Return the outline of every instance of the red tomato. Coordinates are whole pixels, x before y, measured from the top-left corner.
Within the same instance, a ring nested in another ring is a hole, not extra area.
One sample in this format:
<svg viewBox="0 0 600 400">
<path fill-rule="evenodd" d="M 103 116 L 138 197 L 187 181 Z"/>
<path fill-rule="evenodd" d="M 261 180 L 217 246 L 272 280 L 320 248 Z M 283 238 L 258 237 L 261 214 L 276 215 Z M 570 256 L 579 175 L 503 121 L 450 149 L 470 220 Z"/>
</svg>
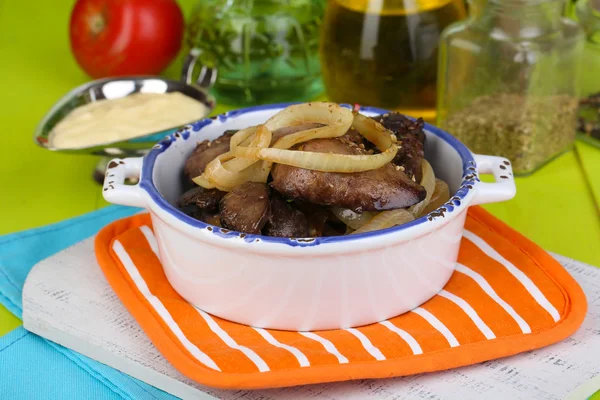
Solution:
<svg viewBox="0 0 600 400">
<path fill-rule="evenodd" d="M 115 76 L 149 74 L 154 75 L 160 74 L 177 55 L 181 47 L 184 30 L 184 19 L 181 11 L 175 0 L 77 0 L 71 15 L 70 26 L 71 49 L 79 65 L 93 78 Z"/>
</svg>

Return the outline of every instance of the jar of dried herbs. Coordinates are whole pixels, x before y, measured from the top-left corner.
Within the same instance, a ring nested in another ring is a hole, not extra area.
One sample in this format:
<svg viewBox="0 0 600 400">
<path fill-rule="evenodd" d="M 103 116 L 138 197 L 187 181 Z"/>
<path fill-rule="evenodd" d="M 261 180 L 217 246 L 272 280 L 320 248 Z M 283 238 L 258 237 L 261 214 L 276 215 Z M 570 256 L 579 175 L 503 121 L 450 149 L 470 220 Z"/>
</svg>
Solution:
<svg viewBox="0 0 600 400">
<path fill-rule="evenodd" d="M 512 160 L 515 173 L 522 175 L 531 173 L 553 158 L 570 148 L 574 140 L 577 126 L 578 90 L 578 69 L 584 38 L 581 28 L 574 22 L 562 17 L 563 2 L 558 0 L 471 0 L 470 5 L 470 18 L 449 27 L 443 32 L 440 44 L 438 91 L 438 124 L 457 137 L 474 152 L 503 156 Z"/>
</svg>

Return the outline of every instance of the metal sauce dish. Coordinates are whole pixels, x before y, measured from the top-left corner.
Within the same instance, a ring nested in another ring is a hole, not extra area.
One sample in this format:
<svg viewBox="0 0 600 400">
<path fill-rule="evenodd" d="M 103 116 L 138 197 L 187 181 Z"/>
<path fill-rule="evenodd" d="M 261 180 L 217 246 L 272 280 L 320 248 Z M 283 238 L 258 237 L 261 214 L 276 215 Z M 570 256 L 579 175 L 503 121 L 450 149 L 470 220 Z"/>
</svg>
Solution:
<svg viewBox="0 0 600 400">
<path fill-rule="evenodd" d="M 34 134 L 35 143 L 48 150 L 74 154 L 88 154 L 109 157 L 117 156 L 122 157 L 141 156 L 147 153 L 152 146 L 166 135 L 170 134 L 193 121 L 161 131 L 152 132 L 127 140 L 101 144 L 89 147 L 66 149 L 57 149 L 52 147 L 49 137 L 55 126 L 72 111 L 78 107 L 100 100 L 122 98 L 137 93 L 158 93 L 179 92 L 200 102 L 206 107 L 206 114 L 197 116 L 194 121 L 202 119 L 211 113 L 216 103 L 215 99 L 204 89 L 197 85 L 155 76 L 132 76 L 100 79 L 86 83 L 74 89 L 58 101 L 39 123 Z M 102 158 L 96 168 L 95 179 L 102 180 L 108 158 Z"/>
</svg>

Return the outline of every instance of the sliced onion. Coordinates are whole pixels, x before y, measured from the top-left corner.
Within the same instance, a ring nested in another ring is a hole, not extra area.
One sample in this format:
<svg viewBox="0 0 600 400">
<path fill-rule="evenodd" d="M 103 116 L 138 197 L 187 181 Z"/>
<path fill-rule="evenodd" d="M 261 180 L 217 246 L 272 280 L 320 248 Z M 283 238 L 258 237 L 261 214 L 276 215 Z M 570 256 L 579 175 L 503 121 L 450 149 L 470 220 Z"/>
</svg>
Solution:
<svg viewBox="0 0 600 400">
<path fill-rule="evenodd" d="M 394 136 L 379 123 L 359 114 L 355 115 L 349 110 L 334 103 L 316 102 L 289 106 L 272 117 L 263 125 L 246 128 L 235 133 L 230 141 L 230 151 L 212 160 L 207 166 L 203 175 L 193 180 L 202 187 L 215 187 L 227 191 L 247 181 L 266 182 L 273 163 L 285 164 L 300 168 L 326 172 L 353 173 L 381 168 L 393 160 L 398 151 L 398 146 L 394 144 Z M 320 138 L 330 138 L 342 136 L 349 130 L 353 123 L 361 134 L 376 145 L 383 153 L 373 155 L 369 154 L 352 155 L 319 153 L 287 150 L 296 144 L 309 140 Z M 302 131 L 282 137 L 270 148 L 273 131 L 283 128 L 308 122 L 326 125 Z"/>
<path fill-rule="evenodd" d="M 234 172 L 239 172 L 249 167 L 259 161 L 256 160 L 240 158 L 234 158 L 224 163 L 223 162 L 223 167 L 229 171 Z"/>
<path fill-rule="evenodd" d="M 276 163 L 288 165 L 300 168 L 325 172 L 331 172 L 348 173 L 361 172 L 380 168 L 392 161 L 398 150 L 397 145 L 393 145 L 383 153 L 371 155 L 349 155 L 286 150 L 273 148 L 257 149 L 238 147 L 235 152 L 236 157 L 245 158 L 252 160 L 260 159 Z"/>
<path fill-rule="evenodd" d="M 260 153 L 262 149 L 258 148 L 253 148 L 241 146 L 238 146 L 232 153 L 237 157 L 241 158 L 242 159 L 247 159 L 257 161 L 261 159 L 261 157 Z"/>
<path fill-rule="evenodd" d="M 392 210 L 380 212 L 367 223 L 360 228 L 354 231 L 352 234 L 356 234 L 384 229 L 403 224 L 414 220 L 415 219 L 412 213 L 405 209 L 395 209 L 397 210 Z"/>
<path fill-rule="evenodd" d="M 428 205 L 424 209 L 421 213 L 420 216 L 426 215 L 440 207 L 449 200 L 450 197 L 448 184 L 440 179 L 436 179 L 435 186 L 432 197 Z"/>
<path fill-rule="evenodd" d="M 204 175 L 201 175 L 192 179 L 196 184 L 206 189 L 211 189 L 215 188 L 215 185 L 208 180 Z"/>
<path fill-rule="evenodd" d="M 224 191 L 230 191 L 236 186 L 240 185 L 248 181 L 259 182 L 266 182 L 270 171 L 270 165 L 265 168 L 265 162 L 260 162 L 256 160 L 236 158 L 233 152 L 230 151 L 213 159 L 206 167 L 204 172 L 200 177 L 194 178 L 194 182 L 205 188 L 215 187 Z M 251 149 L 258 149 L 266 147 L 270 144 L 272 135 L 271 131 L 263 125 L 259 125 L 250 129 L 236 133 L 243 133 L 236 139 L 243 142 L 250 140 L 249 145 Z"/>
<path fill-rule="evenodd" d="M 208 164 L 203 174 L 199 177 L 192 180 L 201 187 L 207 181 L 215 187 L 223 191 L 231 191 L 237 186 L 249 181 L 256 182 L 265 182 L 263 167 L 262 163 L 255 162 L 253 165 L 243 170 L 234 172 L 228 170 L 223 166 L 223 162 L 232 159 L 234 156 L 229 152 L 217 157 Z"/>
<path fill-rule="evenodd" d="M 249 135 L 244 140 L 252 138 L 248 148 L 255 148 L 259 149 L 268 147 L 271 143 L 272 133 L 265 125 L 260 125 L 254 128 L 253 136 Z M 249 167 L 258 160 L 235 158 L 223 164 L 226 169 L 233 172 L 238 172 Z M 230 153 L 234 154 L 237 147 L 237 144 L 236 147 L 231 147 Z"/>
<path fill-rule="evenodd" d="M 358 113 L 354 115 L 353 126 L 360 134 L 376 146 L 380 151 L 384 151 L 390 147 L 395 141 L 395 137 L 392 132 L 387 129 L 381 124 L 373 119 Z"/>
<path fill-rule="evenodd" d="M 235 176 L 239 173 L 228 171 L 223 167 L 223 163 L 234 158 L 234 156 L 231 152 L 227 152 L 218 156 L 210 162 L 207 165 L 202 175 L 192 179 L 198 185 L 207 188 L 204 186 L 206 182 L 213 187 L 217 187 L 221 190 L 229 181 L 233 181 Z M 214 181 L 216 180 L 213 174 L 216 172 L 218 177 L 222 177 L 226 184 L 221 185 Z"/>
<path fill-rule="evenodd" d="M 272 167 L 272 163 L 267 161 L 263 161 L 259 163 L 258 171 L 254 177 L 254 178 L 253 182 L 259 182 L 266 183 L 270 174 Z"/>
<path fill-rule="evenodd" d="M 234 150 L 240 144 L 251 139 L 256 132 L 259 126 L 253 126 L 240 130 L 233 135 L 230 140 L 230 150 Z"/>
<path fill-rule="evenodd" d="M 321 102 L 313 102 L 288 106 L 269 119 L 265 124 L 271 131 L 286 127 L 310 122 L 324 124 L 325 126 L 306 130 L 287 135 L 281 138 L 274 144 L 273 148 L 284 149 L 288 149 L 299 143 L 320 138 L 331 138 L 343 136 L 351 127 L 354 117 L 351 110 L 341 107 L 335 103 Z"/>
<path fill-rule="evenodd" d="M 422 178 L 420 183 L 426 190 L 426 198 L 418 204 L 411 206 L 408 210 L 414 215 L 412 216 L 418 217 L 429 203 L 432 197 L 435 187 L 435 177 L 434 172 L 430 164 L 423 158 L 422 165 Z"/>
<path fill-rule="evenodd" d="M 349 209 L 342 208 L 338 207 L 331 207 L 330 209 L 335 216 L 353 230 L 360 228 L 371 220 L 378 212 L 374 212 L 366 211 L 362 213 L 357 213 Z"/>
</svg>

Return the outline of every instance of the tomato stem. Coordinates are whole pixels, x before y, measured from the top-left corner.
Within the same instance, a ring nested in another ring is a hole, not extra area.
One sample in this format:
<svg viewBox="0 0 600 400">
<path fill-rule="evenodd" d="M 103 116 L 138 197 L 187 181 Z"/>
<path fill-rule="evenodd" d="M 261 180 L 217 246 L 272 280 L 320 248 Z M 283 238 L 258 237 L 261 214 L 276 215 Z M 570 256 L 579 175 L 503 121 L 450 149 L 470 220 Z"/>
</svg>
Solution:
<svg viewBox="0 0 600 400">
<path fill-rule="evenodd" d="M 99 34 L 104 30 L 105 26 L 105 21 L 104 17 L 100 14 L 93 14 L 88 18 L 88 22 L 90 29 L 90 30 L 93 35 L 97 35 Z"/>
</svg>

